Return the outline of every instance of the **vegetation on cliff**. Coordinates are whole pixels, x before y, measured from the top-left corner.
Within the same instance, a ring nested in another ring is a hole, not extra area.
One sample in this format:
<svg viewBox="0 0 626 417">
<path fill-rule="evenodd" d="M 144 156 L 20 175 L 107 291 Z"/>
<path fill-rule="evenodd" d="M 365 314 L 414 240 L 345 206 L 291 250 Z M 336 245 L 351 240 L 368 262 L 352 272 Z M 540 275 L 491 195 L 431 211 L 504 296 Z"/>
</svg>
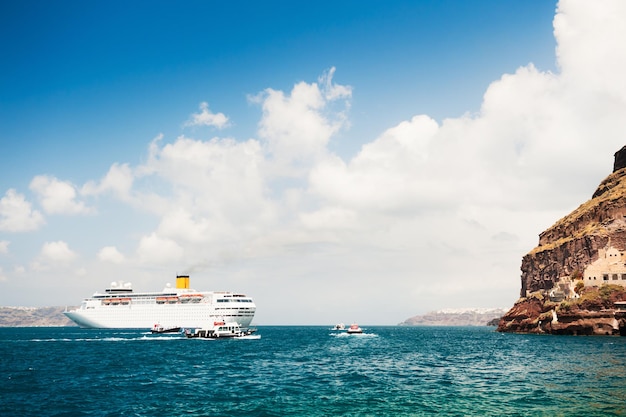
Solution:
<svg viewBox="0 0 626 417">
<path fill-rule="evenodd" d="M 622 301 L 626 301 L 626 288 L 618 285 L 604 285 L 600 287 L 586 287 L 582 286 L 577 292 L 580 297 L 562 301 L 558 306 L 558 312 L 596 311 L 609 310 L 614 309 L 615 302 Z"/>
<path fill-rule="evenodd" d="M 615 224 L 626 212 L 626 168 L 613 173 L 603 180 L 594 193 L 591 199 L 581 205 L 571 213 L 559 220 L 547 230 L 540 234 L 539 245 L 529 253 L 533 254 L 539 252 L 552 250 L 570 241 L 587 237 L 592 235 L 607 238 L 617 229 L 623 229 L 620 227 L 616 228 Z"/>
<path fill-rule="evenodd" d="M 526 297 L 520 298 L 506 315 L 501 318 L 497 330 L 501 332 L 536 333 L 566 334 L 575 335 L 608 335 L 621 334 L 626 328 L 626 317 L 622 317 L 614 308 L 615 302 L 620 301 L 626 301 L 626 289 L 618 285 L 606 285 L 599 287 L 590 287 L 578 286 L 577 297 L 557 302 L 552 300 L 541 291 L 535 292 Z"/>
</svg>

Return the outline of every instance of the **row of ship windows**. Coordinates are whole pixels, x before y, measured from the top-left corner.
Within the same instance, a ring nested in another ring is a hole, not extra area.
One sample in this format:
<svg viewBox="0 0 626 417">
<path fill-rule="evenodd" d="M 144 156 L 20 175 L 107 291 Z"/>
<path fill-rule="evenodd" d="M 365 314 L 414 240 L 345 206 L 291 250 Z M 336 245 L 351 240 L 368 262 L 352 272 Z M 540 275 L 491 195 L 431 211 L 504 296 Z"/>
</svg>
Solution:
<svg viewBox="0 0 626 417">
<path fill-rule="evenodd" d="M 240 314 L 234 314 L 220 315 L 220 317 L 245 317 L 254 316 L 254 312 L 250 312 L 252 313 Z"/>
<path fill-rule="evenodd" d="M 154 296 L 150 296 L 134 294 L 121 294 L 112 296 L 108 295 L 97 295 L 92 298 L 101 299 L 109 299 L 122 298 L 145 299 L 153 299 L 156 297 Z M 173 293 L 171 294 L 161 294 L 157 296 L 159 297 L 177 297 L 177 294 Z"/>
<path fill-rule="evenodd" d="M 255 308 L 253 307 L 215 307 L 215 310 L 241 310 L 239 311 L 248 310 L 255 310 Z M 109 303 L 103 305 L 107 306 L 127 306 L 130 304 L 130 300 L 126 300 L 128 301 L 123 301 L 116 303 Z M 136 305 L 141 304 L 153 304 L 153 301 L 141 300 L 132 300 L 132 304 Z"/>
<path fill-rule="evenodd" d="M 215 310 L 234 310 L 232 309 L 239 310 L 253 310 L 256 308 L 252 307 L 230 306 L 228 307 L 215 307 Z M 147 301 L 143 300 L 139 301 L 138 300 L 134 300 L 133 299 L 132 304 L 138 305 L 136 304 L 153 304 L 153 302 L 151 301 Z M 157 305 L 166 305 L 166 303 L 157 303 Z M 123 303 L 118 303 L 123 305 L 125 303 Z M 113 305 L 118 305 L 116 304 L 110 304 Z M 130 303 L 126 303 L 125 302 L 126 305 Z"/>
<path fill-rule="evenodd" d="M 195 312 L 184 312 L 178 316 L 185 318 L 195 318 L 202 317 L 200 318 L 213 317 L 247 317 L 254 316 L 254 310 L 249 312 L 227 312 L 218 314 L 214 312 L 205 312 L 201 313 Z M 151 312 L 147 312 L 138 316 L 147 317 L 153 317 L 155 313 Z"/>
<path fill-rule="evenodd" d="M 133 303 L 153 303 L 155 298 L 143 298 L 130 296 L 126 297 L 95 297 L 100 298 L 104 301 L 109 301 L 122 300 L 128 298 L 132 298 Z M 238 303 L 250 303 L 254 302 L 250 299 L 217 299 L 216 302 L 221 303 L 237 302 Z M 170 300 L 162 299 L 164 300 L 156 300 L 165 302 Z M 191 300 L 194 301 L 199 301 L 197 300 Z"/>
</svg>

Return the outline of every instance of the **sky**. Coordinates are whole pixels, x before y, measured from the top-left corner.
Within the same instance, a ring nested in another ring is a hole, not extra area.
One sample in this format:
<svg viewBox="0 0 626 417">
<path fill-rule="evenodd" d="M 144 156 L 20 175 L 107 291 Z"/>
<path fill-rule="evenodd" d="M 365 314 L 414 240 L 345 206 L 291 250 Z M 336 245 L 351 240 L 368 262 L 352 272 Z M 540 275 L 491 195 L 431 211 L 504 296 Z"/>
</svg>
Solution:
<svg viewBox="0 0 626 417">
<path fill-rule="evenodd" d="M 626 4 L 620 0 L 519 1 L 509 0 L 356 1 L 303 3 L 269 0 L 264 2 L 72 1 L 47 2 L 29 0 L 0 3 L 0 228 L 0 306 L 73 306 L 117 280 L 130 281 L 136 291 L 158 291 L 180 274 L 190 274 L 193 289 L 242 291 L 257 303 L 256 324 L 330 324 L 355 321 L 364 324 L 397 324 L 412 316 L 444 308 L 510 308 L 520 295 L 521 258 L 538 244 L 538 234 L 590 198 L 597 186 L 612 170 L 613 154 L 626 144 Z"/>
</svg>

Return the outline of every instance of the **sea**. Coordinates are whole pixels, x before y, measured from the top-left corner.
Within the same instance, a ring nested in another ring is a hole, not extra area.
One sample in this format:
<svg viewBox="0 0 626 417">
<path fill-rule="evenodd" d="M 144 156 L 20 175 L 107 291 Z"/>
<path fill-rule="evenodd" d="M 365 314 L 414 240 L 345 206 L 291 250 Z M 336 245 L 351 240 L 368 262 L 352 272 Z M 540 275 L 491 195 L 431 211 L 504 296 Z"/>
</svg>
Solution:
<svg viewBox="0 0 626 417">
<path fill-rule="evenodd" d="M 0 416 L 525 416 L 626 416 L 626 337 L 529 335 L 497 333 L 493 327 L 434 327 L 362 326 L 364 334 L 352 335 L 332 330 L 327 326 L 257 326 L 256 338 L 232 340 L 187 339 L 180 334 L 151 335 L 147 330 L 100 330 L 71 327 L 39 328 L 0 328 Z"/>
</svg>

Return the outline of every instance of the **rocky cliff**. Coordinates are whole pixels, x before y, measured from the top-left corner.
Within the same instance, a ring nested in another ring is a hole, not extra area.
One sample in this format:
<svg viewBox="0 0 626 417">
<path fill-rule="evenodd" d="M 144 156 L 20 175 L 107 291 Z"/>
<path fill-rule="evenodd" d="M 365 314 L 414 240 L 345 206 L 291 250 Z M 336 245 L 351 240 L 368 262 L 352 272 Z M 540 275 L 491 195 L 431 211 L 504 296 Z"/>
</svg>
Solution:
<svg viewBox="0 0 626 417">
<path fill-rule="evenodd" d="M 469 308 L 465 309 L 446 309 L 429 312 L 423 315 L 414 316 L 407 319 L 398 325 L 405 326 L 479 326 L 494 325 L 493 320 L 499 320 L 506 312 L 506 310 L 497 308 L 492 309 Z"/>
<path fill-rule="evenodd" d="M 0 307 L 0 327 L 45 327 L 68 326 L 76 326 L 73 322 L 62 314 L 66 307 Z"/>
<path fill-rule="evenodd" d="M 598 250 L 610 244 L 621 251 L 626 250 L 626 146 L 615 153 L 615 161 L 612 173 L 602 181 L 589 200 L 539 235 L 539 245 L 522 258 L 521 294 L 519 302 L 500 320 L 498 331 L 545 331 L 553 333 L 567 333 L 566 326 L 557 330 L 551 326 L 541 330 L 539 322 L 545 325 L 547 317 L 552 325 L 552 312 L 548 318 L 547 313 L 552 310 L 558 311 L 558 305 L 550 305 L 545 301 L 549 290 L 555 287 L 561 278 L 567 277 L 574 281 L 582 277 L 582 273 L 588 265 L 598 259 Z M 561 311 L 564 318 L 560 323 L 567 321 L 575 322 L 575 315 L 593 328 L 593 322 L 601 323 L 604 319 L 599 318 L 598 311 L 577 308 L 570 313 L 569 319 L 565 320 L 565 311 Z M 569 333 L 605 334 L 606 330 L 601 324 L 594 330 L 573 330 Z M 623 297 L 618 294 L 613 301 L 619 301 Z M 602 308 L 613 308 L 607 305 Z"/>
</svg>

